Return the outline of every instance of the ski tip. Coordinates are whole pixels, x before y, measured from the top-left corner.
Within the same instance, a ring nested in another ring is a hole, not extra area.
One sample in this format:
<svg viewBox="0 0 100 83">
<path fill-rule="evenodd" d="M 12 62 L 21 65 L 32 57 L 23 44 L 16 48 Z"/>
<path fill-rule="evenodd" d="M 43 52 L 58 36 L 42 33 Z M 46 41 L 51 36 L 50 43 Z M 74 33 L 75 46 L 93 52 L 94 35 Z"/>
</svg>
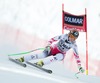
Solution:
<svg viewBox="0 0 100 83">
<path fill-rule="evenodd" d="M 23 67 L 27 67 L 27 65 L 25 64 L 23 64 Z"/>
<path fill-rule="evenodd" d="M 47 70 L 49 71 L 47 72 L 51 74 L 53 72 L 51 70 Z"/>
</svg>

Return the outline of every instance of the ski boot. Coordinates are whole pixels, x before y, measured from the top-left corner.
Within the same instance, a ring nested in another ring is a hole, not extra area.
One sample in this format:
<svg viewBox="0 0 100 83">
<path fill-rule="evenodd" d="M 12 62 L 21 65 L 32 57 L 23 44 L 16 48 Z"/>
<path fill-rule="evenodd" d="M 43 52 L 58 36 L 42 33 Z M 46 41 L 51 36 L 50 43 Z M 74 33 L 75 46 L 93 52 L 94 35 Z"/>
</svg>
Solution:
<svg viewBox="0 0 100 83">
<path fill-rule="evenodd" d="M 20 57 L 22 58 L 16 59 L 16 60 L 20 62 L 24 62 L 24 57 Z"/>
<path fill-rule="evenodd" d="M 42 60 L 39 61 L 35 63 L 35 64 L 40 67 L 42 67 L 44 64 Z"/>
</svg>

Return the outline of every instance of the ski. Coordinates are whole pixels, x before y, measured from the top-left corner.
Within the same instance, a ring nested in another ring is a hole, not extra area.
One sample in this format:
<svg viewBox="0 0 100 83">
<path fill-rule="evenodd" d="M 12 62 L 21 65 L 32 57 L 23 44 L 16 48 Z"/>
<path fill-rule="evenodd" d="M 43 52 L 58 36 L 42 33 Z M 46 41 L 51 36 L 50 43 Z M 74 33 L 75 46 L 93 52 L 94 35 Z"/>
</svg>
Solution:
<svg viewBox="0 0 100 83">
<path fill-rule="evenodd" d="M 77 72 L 76 74 L 75 72 L 75 76 L 78 80 L 79 76 L 76 76 L 81 72 Z"/>
<path fill-rule="evenodd" d="M 46 69 L 38 66 L 34 63 L 32 63 L 28 61 L 26 63 L 39 69 L 50 74 L 52 73 L 52 70 Z"/>
<path fill-rule="evenodd" d="M 24 63 L 20 62 L 17 60 L 10 57 L 9 56 L 9 60 L 15 63 L 24 67 L 28 66 Z"/>
<path fill-rule="evenodd" d="M 43 71 L 51 74 L 52 72 L 52 70 L 47 69 L 40 67 L 33 63 L 27 61 L 26 63 L 39 69 Z M 10 57 L 9 56 L 9 60 L 21 66 L 25 67 L 28 66 L 24 63 L 20 62 L 17 60 Z"/>
</svg>

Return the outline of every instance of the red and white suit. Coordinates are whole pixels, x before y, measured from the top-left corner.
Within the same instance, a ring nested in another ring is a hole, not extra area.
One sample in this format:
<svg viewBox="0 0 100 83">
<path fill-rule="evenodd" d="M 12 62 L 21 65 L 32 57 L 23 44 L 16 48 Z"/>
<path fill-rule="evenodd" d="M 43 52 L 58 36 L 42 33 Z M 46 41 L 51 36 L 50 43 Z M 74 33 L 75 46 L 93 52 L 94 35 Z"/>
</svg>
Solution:
<svg viewBox="0 0 100 83">
<path fill-rule="evenodd" d="M 81 61 L 80 61 L 77 48 L 76 41 L 71 42 L 68 37 L 68 34 L 62 34 L 64 35 L 57 36 L 53 38 L 52 38 L 48 41 L 50 48 L 48 49 L 47 47 L 42 53 L 38 54 L 33 54 L 29 56 L 28 54 L 28 56 L 24 56 L 24 60 L 27 61 L 33 59 L 34 60 L 35 59 L 39 59 L 44 58 L 42 59 L 44 64 L 48 64 L 58 60 L 60 61 L 64 59 L 64 57 L 68 50 L 73 49 L 74 54 L 76 61 L 79 67 L 80 65 L 81 67 Z"/>
</svg>

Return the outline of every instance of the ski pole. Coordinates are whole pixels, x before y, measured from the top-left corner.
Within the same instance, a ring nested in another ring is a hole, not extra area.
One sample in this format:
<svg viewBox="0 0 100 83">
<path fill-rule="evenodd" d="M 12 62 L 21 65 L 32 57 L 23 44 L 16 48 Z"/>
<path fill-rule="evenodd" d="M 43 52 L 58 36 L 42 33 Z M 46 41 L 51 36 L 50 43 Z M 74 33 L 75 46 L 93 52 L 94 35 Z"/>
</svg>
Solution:
<svg viewBox="0 0 100 83">
<path fill-rule="evenodd" d="M 33 50 L 25 52 L 23 52 L 14 54 L 10 54 L 7 56 L 14 56 L 26 54 L 39 50 L 44 50 L 46 48 L 38 48 Z"/>
<path fill-rule="evenodd" d="M 78 80 L 79 77 L 77 75 L 81 72 L 77 72 L 76 74 L 75 72 L 75 76 Z"/>
</svg>

